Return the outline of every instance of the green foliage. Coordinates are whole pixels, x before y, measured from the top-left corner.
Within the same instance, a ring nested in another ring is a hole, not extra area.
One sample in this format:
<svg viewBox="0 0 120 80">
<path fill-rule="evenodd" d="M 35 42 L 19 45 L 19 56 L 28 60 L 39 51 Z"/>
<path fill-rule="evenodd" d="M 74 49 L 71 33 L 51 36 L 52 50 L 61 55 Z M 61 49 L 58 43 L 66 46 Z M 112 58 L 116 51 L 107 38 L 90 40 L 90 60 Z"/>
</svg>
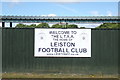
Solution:
<svg viewBox="0 0 120 80">
<path fill-rule="evenodd" d="M 50 28 L 78 28 L 78 26 L 74 24 L 70 24 L 70 25 L 67 24 L 63 25 L 59 24 L 55 24 Z"/>
<path fill-rule="evenodd" d="M 95 28 L 120 28 L 119 24 L 120 26 L 120 24 L 116 23 L 104 23 L 99 26 Z"/>
<path fill-rule="evenodd" d="M 50 28 L 49 24 L 47 23 L 41 23 L 37 25 L 35 24 L 28 25 L 20 23 L 21 24 L 18 24 L 14 27 L 19 28 Z M 119 24 L 120 25 L 119 23 L 104 23 L 99 26 L 95 28 L 120 28 Z M 51 29 L 52 28 L 78 28 L 78 26 L 74 24 L 70 24 L 68 25 L 67 23 L 63 25 L 61 24 L 56 24 L 52 25 Z M 82 28 L 86 28 L 84 27 L 79 27 Z"/>
<path fill-rule="evenodd" d="M 67 28 L 78 28 L 78 26 L 74 24 L 69 24 L 71 25 L 67 25 Z"/>
<path fill-rule="evenodd" d="M 17 28 L 23 28 L 27 27 L 27 25 L 20 23 L 21 24 L 17 24 L 16 27 Z"/>
<path fill-rule="evenodd" d="M 19 28 L 50 28 L 50 27 L 48 23 L 41 23 L 37 25 L 35 24 L 28 25 L 22 24 L 17 24 L 16 27 Z M 69 26 L 66 22 L 66 24 L 62 25 L 64 24 L 56 24 L 52 25 L 51 29 L 52 28 L 78 28 L 78 26 L 74 24 L 70 24 Z"/>
<path fill-rule="evenodd" d="M 35 24 L 27 25 L 23 24 L 19 23 L 21 24 L 18 24 L 14 27 L 19 28 L 49 28 L 49 25 L 46 23 L 41 23 L 37 25 Z"/>
<path fill-rule="evenodd" d="M 54 24 L 54 26 L 53 24 L 51 28 L 64 28 L 64 26 L 59 24 Z"/>
<path fill-rule="evenodd" d="M 35 27 L 40 28 L 49 28 L 49 24 L 45 23 L 40 23 L 42 24 L 39 24 Z"/>
<path fill-rule="evenodd" d="M 80 27 L 81 29 L 85 29 L 85 27 Z"/>
<path fill-rule="evenodd" d="M 33 26 L 33 28 L 36 27 L 36 24 L 32 24 L 28 26 L 28 27 L 32 28 Z"/>
<path fill-rule="evenodd" d="M 41 23 L 37 25 L 35 24 L 28 25 L 24 24 L 19 23 L 21 24 L 17 24 L 16 27 L 17 28 L 50 28 L 49 24 L 47 23 Z M 116 23 L 104 23 L 99 26 L 95 28 L 120 28 L 119 24 L 120 26 L 120 24 Z M 59 24 L 54 24 L 54 26 L 53 24 L 51 28 L 78 28 L 78 26 L 74 24 L 63 24 L 65 25 Z M 79 27 L 82 28 L 86 28 L 84 27 Z"/>
</svg>

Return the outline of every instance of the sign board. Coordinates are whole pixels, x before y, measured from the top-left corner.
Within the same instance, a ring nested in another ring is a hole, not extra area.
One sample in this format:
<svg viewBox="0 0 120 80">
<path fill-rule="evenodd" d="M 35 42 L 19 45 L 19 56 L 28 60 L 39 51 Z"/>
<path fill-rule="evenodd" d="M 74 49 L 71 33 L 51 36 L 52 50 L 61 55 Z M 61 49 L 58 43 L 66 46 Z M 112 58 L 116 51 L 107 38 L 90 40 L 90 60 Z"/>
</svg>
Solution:
<svg viewBox="0 0 120 80">
<path fill-rule="evenodd" d="M 42 29 L 36 28 L 35 31 L 35 35 L 34 56 L 37 57 L 91 57 L 91 29 Z"/>
</svg>

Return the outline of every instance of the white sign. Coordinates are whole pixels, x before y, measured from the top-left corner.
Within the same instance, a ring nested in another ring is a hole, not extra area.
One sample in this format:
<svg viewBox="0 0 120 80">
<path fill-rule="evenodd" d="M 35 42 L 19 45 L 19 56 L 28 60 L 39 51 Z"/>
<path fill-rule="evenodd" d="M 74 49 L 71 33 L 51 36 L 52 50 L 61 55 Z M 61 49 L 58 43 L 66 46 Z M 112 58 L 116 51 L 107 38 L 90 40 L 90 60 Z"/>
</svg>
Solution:
<svg viewBox="0 0 120 80">
<path fill-rule="evenodd" d="M 91 57 L 91 29 L 41 29 L 37 28 L 36 30 L 35 28 L 35 35 L 34 56 L 37 57 Z"/>
</svg>

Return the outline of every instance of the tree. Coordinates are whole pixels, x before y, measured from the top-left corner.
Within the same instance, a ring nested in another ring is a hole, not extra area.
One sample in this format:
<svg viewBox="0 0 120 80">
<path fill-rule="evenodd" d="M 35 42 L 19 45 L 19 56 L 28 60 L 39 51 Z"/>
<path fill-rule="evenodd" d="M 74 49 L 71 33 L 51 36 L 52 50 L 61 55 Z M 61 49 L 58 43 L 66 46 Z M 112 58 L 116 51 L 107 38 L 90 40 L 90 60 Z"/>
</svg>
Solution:
<svg viewBox="0 0 120 80">
<path fill-rule="evenodd" d="M 95 28 L 120 28 L 119 24 L 120 25 L 119 23 L 104 23 L 99 26 Z"/>
<path fill-rule="evenodd" d="M 80 27 L 81 29 L 85 29 L 85 27 Z"/>
<path fill-rule="evenodd" d="M 58 24 L 54 24 L 54 26 L 53 24 L 51 28 L 78 28 L 78 26 L 74 24 L 69 24 L 71 25 L 65 24 L 64 25 Z"/>
<path fill-rule="evenodd" d="M 19 23 L 21 24 L 18 24 L 14 27 L 19 28 L 36 28 L 34 27 L 41 28 L 49 28 L 49 25 L 46 23 L 42 23 L 37 25 L 35 24 L 27 25 L 23 24 Z"/>
<path fill-rule="evenodd" d="M 71 25 L 67 25 L 66 28 L 78 28 L 78 26 L 74 24 L 69 24 Z"/>
<path fill-rule="evenodd" d="M 28 26 L 26 25 L 21 23 L 19 24 L 18 24 L 14 27 L 19 28 L 23 28 Z"/>
<path fill-rule="evenodd" d="M 31 27 L 35 28 L 36 26 L 36 24 L 32 24 L 27 27 L 33 28 Z"/>
<path fill-rule="evenodd" d="M 62 25 L 58 24 L 54 24 L 54 26 L 53 24 L 51 28 L 64 28 Z"/>
<path fill-rule="evenodd" d="M 47 23 L 42 23 L 40 24 L 39 24 L 35 27 L 40 28 L 49 28 L 49 24 Z"/>
</svg>

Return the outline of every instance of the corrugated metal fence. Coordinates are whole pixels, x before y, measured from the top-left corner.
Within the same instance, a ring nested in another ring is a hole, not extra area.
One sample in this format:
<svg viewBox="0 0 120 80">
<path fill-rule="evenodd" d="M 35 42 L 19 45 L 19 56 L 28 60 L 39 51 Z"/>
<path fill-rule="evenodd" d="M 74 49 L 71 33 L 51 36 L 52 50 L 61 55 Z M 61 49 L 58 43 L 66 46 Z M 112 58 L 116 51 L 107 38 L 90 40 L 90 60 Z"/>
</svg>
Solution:
<svg viewBox="0 0 120 80">
<path fill-rule="evenodd" d="M 120 30 L 116 29 L 92 29 L 92 57 L 90 58 L 51 58 L 45 57 L 47 58 L 43 58 L 37 57 L 39 58 L 34 57 L 34 28 L 28 28 L 30 29 L 24 28 L 3 28 L 2 35 L 2 67 L 3 73 L 6 72 L 26 72 L 45 73 L 66 73 L 91 74 L 97 74 L 101 73 L 106 74 L 118 74 L 118 50 L 119 50 L 118 46 L 119 42 L 118 41 L 118 37 Z"/>
<path fill-rule="evenodd" d="M 2 74 L 2 29 L 0 27 L 0 79 L 2 77 L 1 72 Z"/>
</svg>

